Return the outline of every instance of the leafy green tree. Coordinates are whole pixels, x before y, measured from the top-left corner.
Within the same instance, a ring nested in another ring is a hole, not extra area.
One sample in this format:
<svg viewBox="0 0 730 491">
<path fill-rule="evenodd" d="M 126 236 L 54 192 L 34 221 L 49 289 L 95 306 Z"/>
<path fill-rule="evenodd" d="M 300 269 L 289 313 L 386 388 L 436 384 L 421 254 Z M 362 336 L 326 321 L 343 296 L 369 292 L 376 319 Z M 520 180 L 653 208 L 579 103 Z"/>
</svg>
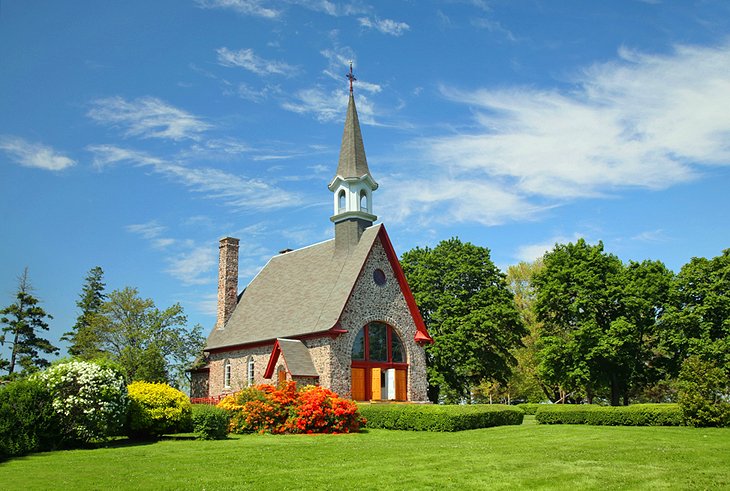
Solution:
<svg viewBox="0 0 730 491">
<path fill-rule="evenodd" d="M 616 359 L 616 353 L 622 350 L 622 337 L 628 327 L 625 323 L 614 323 L 621 311 L 620 303 L 622 264 L 617 257 L 604 253 L 602 242 L 593 247 L 581 239 L 574 244 L 558 245 L 544 256 L 544 269 L 533 278 L 537 294 L 535 305 L 538 320 L 543 323 L 538 347 L 540 376 L 549 383 L 560 386 L 564 393 L 585 396 L 590 403 L 597 391 L 608 382 L 610 386 L 612 404 L 617 405 L 622 389 L 620 371 L 624 369 L 620 359 Z"/>
<path fill-rule="evenodd" d="M 513 292 L 515 304 L 524 324 L 530 332 L 522 338 L 523 346 L 513 349 L 513 355 L 517 361 L 505 389 L 511 399 L 516 399 L 528 402 L 540 402 L 549 397 L 557 398 L 559 387 L 550 387 L 539 377 L 538 370 L 536 342 L 541 324 L 537 319 L 534 305 L 536 297 L 536 293 L 533 284 L 533 276 L 543 268 L 542 259 L 530 263 L 524 261 L 508 267 L 506 280 L 509 288 Z"/>
<path fill-rule="evenodd" d="M 99 340 L 96 332 L 93 328 L 92 323 L 94 316 L 98 314 L 103 303 L 107 298 L 104 293 L 103 272 L 102 268 L 98 266 L 91 269 L 88 273 L 79 299 L 76 304 L 81 311 L 72 329 L 61 337 L 61 341 L 69 341 L 71 344 L 68 350 L 69 354 L 83 360 L 91 360 L 101 355 L 98 350 Z"/>
<path fill-rule="evenodd" d="M 711 259 L 701 258 L 692 258 L 688 264 L 684 265 L 672 282 L 667 311 L 663 316 L 660 325 L 660 346 L 667 359 L 667 370 L 676 376 L 683 362 L 688 356 L 697 355 L 706 360 L 712 360 L 730 376 L 730 249 L 726 249 L 720 256 Z"/>
<path fill-rule="evenodd" d="M 186 327 L 187 319 L 180 304 L 175 304 L 164 310 L 157 309 L 152 299 L 143 299 L 139 297 L 137 289 L 128 287 L 121 290 L 112 291 L 90 323 L 98 337 L 98 350 L 117 364 L 121 369 L 128 382 L 142 380 L 149 382 L 164 382 L 179 386 L 184 385 L 184 370 L 192 360 L 202 349 L 204 342 L 201 325 L 197 325 L 190 329 Z"/>
<path fill-rule="evenodd" d="M 39 300 L 33 296 L 27 268 L 26 267 L 20 277 L 15 302 L 0 311 L 0 323 L 4 324 L 0 338 L 0 344 L 4 347 L 7 342 L 10 346 L 10 360 L 0 359 L 0 368 L 6 370 L 8 377 L 12 376 L 18 364 L 24 371 L 33 372 L 40 368 L 49 366 L 50 362 L 44 358 L 41 354 L 58 354 L 58 349 L 46 339 L 39 336 L 38 331 L 48 331 L 49 327 L 45 319 L 53 319 L 39 305 Z"/>
<path fill-rule="evenodd" d="M 515 362 L 512 351 L 527 332 L 515 307 L 512 294 L 507 287 L 504 275 L 492 264 L 489 249 L 452 239 L 440 242 L 435 248 L 416 248 L 403 254 L 401 261 L 407 279 L 434 343 L 426 347 L 430 399 L 435 402 L 442 400 L 452 401 L 470 399 L 472 390 L 485 380 L 505 383 Z"/>
</svg>

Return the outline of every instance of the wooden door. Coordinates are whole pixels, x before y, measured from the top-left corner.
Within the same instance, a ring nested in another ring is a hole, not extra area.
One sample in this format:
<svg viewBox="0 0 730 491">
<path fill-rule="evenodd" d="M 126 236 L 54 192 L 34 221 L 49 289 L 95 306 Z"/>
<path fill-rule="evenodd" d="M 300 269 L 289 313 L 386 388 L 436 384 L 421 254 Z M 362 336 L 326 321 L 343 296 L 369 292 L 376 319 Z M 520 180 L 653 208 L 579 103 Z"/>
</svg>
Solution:
<svg viewBox="0 0 730 491">
<path fill-rule="evenodd" d="M 371 393 L 372 391 L 371 400 L 382 400 L 381 385 L 381 368 L 371 368 Z"/>
<path fill-rule="evenodd" d="M 395 374 L 395 386 L 396 400 L 403 401 L 407 400 L 407 371 L 404 369 L 396 369 Z"/>
<path fill-rule="evenodd" d="M 278 384 L 281 385 L 285 384 L 287 380 L 287 376 L 285 368 L 282 366 L 280 366 L 277 373 L 278 377 Z"/>
<path fill-rule="evenodd" d="M 365 383 L 366 381 L 365 375 L 366 369 L 364 368 L 352 368 L 351 371 L 352 380 L 351 385 L 351 396 L 353 400 L 362 401 L 367 400 Z"/>
</svg>

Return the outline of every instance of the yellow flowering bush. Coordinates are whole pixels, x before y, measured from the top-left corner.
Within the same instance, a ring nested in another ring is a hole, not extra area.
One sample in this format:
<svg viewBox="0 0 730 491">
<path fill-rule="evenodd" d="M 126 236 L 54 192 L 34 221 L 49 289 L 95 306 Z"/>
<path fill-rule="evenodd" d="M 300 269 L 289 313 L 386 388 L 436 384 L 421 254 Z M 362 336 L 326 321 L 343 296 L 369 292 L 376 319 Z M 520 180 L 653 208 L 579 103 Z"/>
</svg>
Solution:
<svg viewBox="0 0 730 491">
<path fill-rule="evenodd" d="M 156 438 L 163 434 L 187 431 L 191 426 L 192 409 L 188 397 L 180 391 L 166 384 L 143 382 L 139 381 L 131 383 L 127 388 L 130 402 L 128 416 L 128 425 L 127 432 L 130 437 L 137 438 Z"/>
</svg>

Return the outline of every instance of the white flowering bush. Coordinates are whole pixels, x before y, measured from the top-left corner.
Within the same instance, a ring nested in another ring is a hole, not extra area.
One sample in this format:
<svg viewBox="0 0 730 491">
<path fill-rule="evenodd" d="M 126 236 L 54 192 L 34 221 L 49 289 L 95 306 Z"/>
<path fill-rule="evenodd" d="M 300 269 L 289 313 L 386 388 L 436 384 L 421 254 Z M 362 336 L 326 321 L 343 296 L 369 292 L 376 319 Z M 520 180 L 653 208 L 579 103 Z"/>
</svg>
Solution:
<svg viewBox="0 0 730 491">
<path fill-rule="evenodd" d="M 68 444 L 81 443 L 97 440 L 102 440 L 121 433 L 125 423 L 128 404 L 127 389 L 122 375 L 114 369 L 89 362 L 74 361 L 55 365 L 35 376 L 46 385 L 53 398 L 52 406 L 62 421 L 64 438 Z"/>
</svg>

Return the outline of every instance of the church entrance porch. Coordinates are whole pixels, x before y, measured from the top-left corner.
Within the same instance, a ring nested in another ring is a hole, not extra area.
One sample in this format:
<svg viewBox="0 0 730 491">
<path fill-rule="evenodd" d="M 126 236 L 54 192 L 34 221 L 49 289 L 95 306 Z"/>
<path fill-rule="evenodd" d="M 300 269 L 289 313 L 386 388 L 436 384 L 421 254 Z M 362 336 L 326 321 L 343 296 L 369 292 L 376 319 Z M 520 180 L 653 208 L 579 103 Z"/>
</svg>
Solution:
<svg viewBox="0 0 730 491">
<path fill-rule="evenodd" d="M 358 401 L 381 400 L 403 401 L 407 400 L 407 374 L 408 366 L 402 341 L 395 330 L 390 326 L 381 322 L 372 322 L 362 328 L 355 339 L 352 351 L 351 378 L 351 394 L 353 399 Z"/>
</svg>

